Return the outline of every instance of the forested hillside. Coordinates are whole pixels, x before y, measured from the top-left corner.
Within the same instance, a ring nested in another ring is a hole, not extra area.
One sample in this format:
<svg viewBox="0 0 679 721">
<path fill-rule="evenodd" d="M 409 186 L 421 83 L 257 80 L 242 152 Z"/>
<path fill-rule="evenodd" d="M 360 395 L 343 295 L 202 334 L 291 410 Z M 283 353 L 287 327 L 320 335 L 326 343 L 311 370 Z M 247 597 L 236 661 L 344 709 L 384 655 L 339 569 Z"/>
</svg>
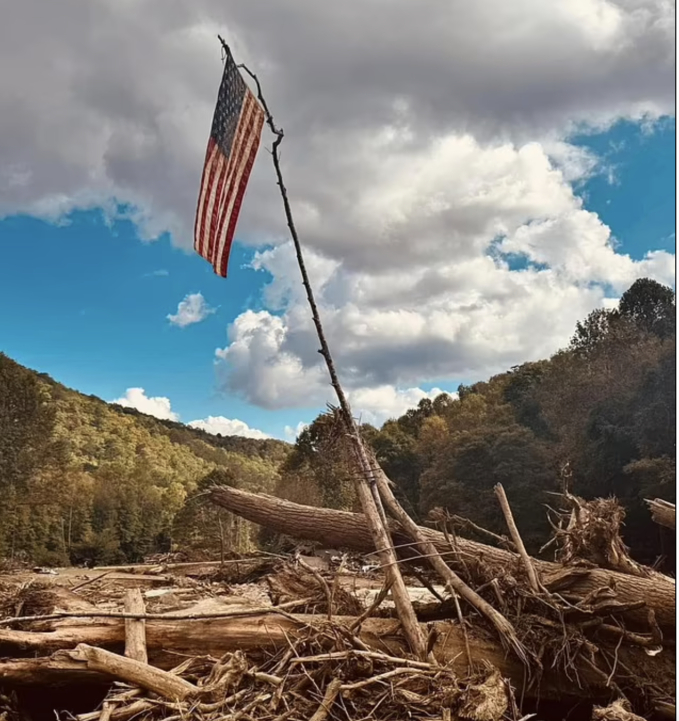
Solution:
<svg viewBox="0 0 679 721">
<path fill-rule="evenodd" d="M 651 563 L 666 553 L 665 569 L 674 566 L 674 541 L 653 523 L 642 499 L 656 496 L 675 501 L 675 413 L 676 409 L 675 302 L 673 290 L 642 278 L 623 295 L 617 309 L 595 311 L 577 325 L 570 345 L 548 360 L 521 365 L 481 383 L 459 388 L 459 399 L 444 394 L 431 401 L 427 399 L 398 419 L 387 421 L 380 430 L 365 425 L 363 429 L 387 474 L 396 483 L 405 506 L 421 521 L 436 507 L 464 517 L 499 534 L 506 531 L 492 487 L 500 481 L 505 488 L 524 539 L 534 554 L 550 536 L 545 505 L 559 503 L 548 491 L 560 491 L 565 480 L 573 492 L 586 498 L 615 495 L 627 510 L 625 538 L 637 559 Z M 324 414 L 300 435 L 294 450 L 282 467 L 277 493 L 291 500 L 349 509 L 354 503 L 348 460 L 344 455 L 342 436 L 332 415 Z"/>
<path fill-rule="evenodd" d="M 675 501 L 675 301 L 673 291 L 645 278 L 628 289 L 615 310 L 597 310 L 577 325 L 570 345 L 548 360 L 518 366 L 485 382 L 460 387 L 458 399 L 444 394 L 377 428 L 365 425 L 362 429 L 409 512 L 422 522 L 436 507 L 467 518 L 492 531 L 504 532 L 504 523 L 492 489 L 497 482 L 503 483 L 527 545 L 534 554 L 550 535 L 544 504 L 556 502 L 547 492 L 560 490 L 565 480 L 573 492 L 586 498 L 615 495 L 627 509 L 625 537 L 637 558 L 648 563 L 666 553 L 665 569 L 674 565 L 674 546 L 652 522 L 642 499 L 656 496 Z M 119 562 L 140 560 L 145 554 L 177 548 L 245 550 L 260 539 L 252 526 L 201 502 L 200 491 L 214 482 L 233 484 L 247 490 L 272 492 L 297 502 L 352 509 L 355 499 L 342 428 L 332 414 L 322 414 L 302 433 L 294 447 L 279 441 L 216 436 L 169 421 L 163 421 L 73 391 L 0 355 L 0 557 L 22 557 L 38 563 Z"/>
<path fill-rule="evenodd" d="M 216 436 L 172 422 L 164 421 L 72 391 L 0 354 L 0 557 L 21 558 L 38 563 L 63 564 L 85 562 L 108 563 L 138 560 L 148 553 L 170 550 L 172 545 L 204 545 L 200 527 L 189 523 L 201 501 L 192 499 L 202 478 L 214 471 L 228 472 L 234 483 L 250 490 L 271 491 L 276 483 L 278 466 L 290 447 L 279 441 Z M 250 526 L 238 525 L 233 541 L 243 550 L 252 543 Z"/>
</svg>

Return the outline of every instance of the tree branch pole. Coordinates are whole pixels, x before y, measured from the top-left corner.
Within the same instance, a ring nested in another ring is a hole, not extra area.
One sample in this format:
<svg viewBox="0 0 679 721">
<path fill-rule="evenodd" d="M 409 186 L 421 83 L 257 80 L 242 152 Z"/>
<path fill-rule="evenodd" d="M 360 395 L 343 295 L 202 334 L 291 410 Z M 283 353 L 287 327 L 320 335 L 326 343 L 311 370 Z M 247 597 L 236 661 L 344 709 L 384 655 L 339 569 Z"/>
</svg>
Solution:
<svg viewBox="0 0 679 721">
<path fill-rule="evenodd" d="M 396 554 L 386 524 L 386 520 L 370 461 L 362 442 L 359 429 L 339 380 L 325 335 L 305 263 L 281 170 L 279 148 L 284 136 L 283 130 L 277 127 L 263 95 L 259 79 L 246 65 L 238 64 L 256 83 L 258 99 L 264 111 L 267 124 L 275 137 L 271 152 L 288 226 L 294 246 L 298 263 L 321 348 L 319 352 L 325 360 L 331 382 L 337 396 L 345 425 L 355 450 L 361 473 L 356 479 L 356 486 L 361 505 L 369 523 L 374 542 L 382 563 L 387 569 L 387 576 L 392 585 L 392 592 L 395 604 L 404 632 L 412 651 L 423 660 L 427 657 L 426 640 L 419 626 L 404 582 L 399 569 Z M 225 52 L 231 56 L 230 49 L 222 37 L 218 36 Z"/>
</svg>

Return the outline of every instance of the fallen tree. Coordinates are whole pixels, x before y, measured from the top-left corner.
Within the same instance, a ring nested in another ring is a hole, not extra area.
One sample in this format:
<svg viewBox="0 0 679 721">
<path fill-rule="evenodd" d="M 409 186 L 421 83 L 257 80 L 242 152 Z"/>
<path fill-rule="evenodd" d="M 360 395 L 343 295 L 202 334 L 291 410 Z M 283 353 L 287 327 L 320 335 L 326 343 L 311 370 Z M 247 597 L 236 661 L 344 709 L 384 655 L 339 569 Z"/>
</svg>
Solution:
<svg viewBox="0 0 679 721">
<path fill-rule="evenodd" d="M 675 504 L 669 502 L 661 499 L 646 499 L 646 503 L 651 511 L 653 520 L 658 524 L 673 530 L 675 530 Z"/>
<path fill-rule="evenodd" d="M 222 618 L 146 620 L 146 641 L 149 663 L 160 669 L 172 669 L 181 656 L 222 657 L 226 652 L 243 651 L 250 657 L 264 658 L 294 642 L 307 638 L 327 638 L 327 652 L 319 647 L 320 658 L 333 658 L 333 638 L 338 634 L 357 639 L 354 655 L 368 658 L 374 652 L 401 658 L 404 666 L 419 662 L 407 661 L 407 644 L 397 619 L 365 618 L 356 632 L 350 630 L 358 623 L 356 617 L 336 617 L 331 623 L 316 615 L 295 615 L 272 611 L 245 616 L 226 616 Z M 476 627 L 464 630 L 456 623 L 446 621 L 421 626 L 421 631 L 431 639 L 430 646 L 436 660 L 461 677 L 466 677 L 475 670 L 491 663 L 517 688 L 526 689 L 527 696 L 562 699 L 572 697 L 605 700 L 610 696 L 612 687 L 607 675 L 585 661 L 577 661 L 566 675 L 559 669 L 546 668 L 543 675 L 531 686 L 524 665 L 511 655 L 506 654 L 491 632 Z M 102 680 L 103 665 L 77 663 L 78 653 L 72 652 L 83 645 L 122 653 L 126 637 L 124 620 L 118 620 L 103 624 L 85 624 L 62 627 L 50 632 L 0 630 L 0 653 L 16 657 L 0 662 L 0 683 L 21 684 L 55 684 Z M 674 652 L 668 649 L 653 657 L 648 657 L 642 648 L 626 647 L 618 650 L 625 669 L 638 670 L 639 678 L 665 678 L 674 671 Z M 19 653 L 32 657 L 16 658 Z"/>
<path fill-rule="evenodd" d="M 533 564 L 545 588 L 575 601 L 588 599 L 608 589 L 608 596 L 614 595 L 613 605 L 617 605 L 621 617 L 630 622 L 645 625 L 648 621 L 648 611 L 653 610 L 657 622 L 662 628 L 675 629 L 675 580 L 654 571 L 647 579 L 615 571 L 575 565 L 569 566 L 533 559 Z M 363 514 L 305 506 L 264 494 L 255 494 L 228 487 L 214 487 L 210 492 L 211 501 L 252 522 L 265 526 L 271 530 L 301 539 L 313 540 L 330 547 L 344 547 L 366 552 L 375 550 L 370 533 Z M 523 572 L 520 557 L 515 553 L 458 537 L 451 548 L 451 541 L 443 532 L 421 527 L 421 533 L 436 549 L 450 566 L 470 581 L 484 583 L 489 580 L 483 574 L 489 568 L 495 568 L 520 576 Z M 395 521 L 390 521 L 390 529 L 395 545 L 403 555 L 415 556 L 409 536 Z"/>
</svg>

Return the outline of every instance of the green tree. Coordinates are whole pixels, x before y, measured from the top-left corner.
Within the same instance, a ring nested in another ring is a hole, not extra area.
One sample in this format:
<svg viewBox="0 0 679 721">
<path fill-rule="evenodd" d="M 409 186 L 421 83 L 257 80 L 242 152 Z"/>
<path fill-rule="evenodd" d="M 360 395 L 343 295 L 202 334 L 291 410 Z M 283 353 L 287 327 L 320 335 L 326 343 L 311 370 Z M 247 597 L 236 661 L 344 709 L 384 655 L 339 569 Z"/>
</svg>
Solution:
<svg viewBox="0 0 679 721">
<path fill-rule="evenodd" d="M 481 427 L 468 431 L 458 432 L 450 436 L 447 446 L 434 465 L 422 475 L 422 496 L 425 509 L 441 507 L 453 513 L 470 519 L 482 526 L 497 533 L 506 533 L 506 526 L 493 489 L 496 483 L 502 483 L 507 493 L 517 525 L 527 546 L 535 553 L 549 532 L 543 506 L 547 499 L 545 491 L 556 490 L 556 470 L 547 445 L 537 439 L 530 430 L 515 423 L 499 427 Z"/>
<path fill-rule="evenodd" d="M 291 453 L 281 467 L 280 474 L 281 478 L 277 485 L 277 493 L 285 498 L 337 509 L 353 509 L 357 504 L 354 486 L 355 465 L 340 414 L 334 410 L 328 413 L 322 413 L 307 427 L 301 432 Z M 371 431 L 365 427 L 361 429 L 363 433 Z"/>
<path fill-rule="evenodd" d="M 641 330 L 664 339 L 675 334 L 676 322 L 675 295 L 671 288 L 662 285 L 651 279 L 643 278 L 636 281 L 622 296 L 619 303 L 619 312 L 622 317 L 631 319 Z"/>
</svg>

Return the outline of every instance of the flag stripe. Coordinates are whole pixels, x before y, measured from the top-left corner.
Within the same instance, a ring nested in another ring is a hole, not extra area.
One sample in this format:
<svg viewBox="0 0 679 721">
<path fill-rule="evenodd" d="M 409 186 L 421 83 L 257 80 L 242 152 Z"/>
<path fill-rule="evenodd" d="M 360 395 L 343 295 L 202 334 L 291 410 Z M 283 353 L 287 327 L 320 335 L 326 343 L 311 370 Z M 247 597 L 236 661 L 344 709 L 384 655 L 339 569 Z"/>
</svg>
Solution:
<svg viewBox="0 0 679 721">
<path fill-rule="evenodd" d="M 218 148 L 216 142 L 211 137 L 207 147 L 205 164 L 202 175 L 201 182 L 198 206 L 194 231 L 194 247 L 201 255 L 203 251 L 202 246 L 202 234 L 205 205 L 205 200 L 211 177 L 214 161 L 218 153 Z"/>
<path fill-rule="evenodd" d="M 245 83 L 230 53 L 226 61 L 204 162 L 194 228 L 194 249 L 214 266 L 214 272 L 226 278 L 230 251 L 240 211 L 258 148 L 264 121 L 264 111 L 255 97 Z"/>
<path fill-rule="evenodd" d="M 226 162 L 224 157 L 217 148 L 217 153 L 213 163 L 213 169 L 207 189 L 203 212 L 204 214 L 201 234 L 203 239 L 201 252 L 205 255 L 209 246 L 210 230 L 214 217 L 215 203 L 224 175 Z"/>
<path fill-rule="evenodd" d="M 249 148 L 254 139 L 253 133 L 258 115 L 255 111 L 255 100 L 252 96 L 251 112 L 245 121 L 247 124 L 246 131 L 240 139 L 238 145 L 233 154 L 234 162 L 230 179 L 228 194 L 225 198 L 224 212 L 222 213 L 218 230 L 218 252 L 214 259 L 214 265 L 217 273 L 222 275 L 221 270 L 224 265 L 222 258 L 228 255 L 231 243 L 229 242 L 226 234 L 235 214 L 237 220 L 238 211 L 234 209 L 234 201 L 238 194 L 243 181 L 243 172 L 249 153 Z"/>
<path fill-rule="evenodd" d="M 214 218 L 208 256 L 217 271 L 219 266 L 218 259 L 222 246 L 222 228 L 229 211 L 229 201 L 234 185 L 238 177 L 238 169 L 244 141 L 251 129 L 250 124 L 255 111 L 254 97 L 249 92 L 245 100 L 239 120 L 238 130 L 235 135 L 227 169 L 225 173 L 225 180 L 219 200 L 219 216 Z"/>
<path fill-rule="evenodd" d="M 257 152 L 257 144 L 251 136 L 246 162 L 243 169 L 236 198 L 232 209 L 224 244 L 225 251 L 221 259 L 218 268 L 218 272 L 221 276 L 226 277 L 228 265 L 229 253 L 235 231 L 236 224 L 251 172 Z M 259 126 L 258 133 L 261 132 L 264 119 L 262 114 L 256 119 Z"/>
<path fill-rule="evenodd" d="M 202 216 L 201 219 L 200 234 L 201 244 L 199 252 L 204 256 L 206 249 L 206 233 L 209 228 L 209 221 L 211 217 L 211 212 L 214 200 L 213 195 L 219 179 L 219 174 L 222 164 L 223 157 L 216 142 L 210 139 L 214 146 L 214 151 L 211 155 L 210 160 L 210 171 L 206 183 L 203 200 L 200 211 Z"/>
<path fill-rule="evenodd" d="M 220 154 L 218 172 L 214 182 L 209 204 L 207 217 L 208 219 L 207 229 L 205 232 L 205 256 L 211 263 L 214 249 L 216 234 L 216 227 L 220 218 L 222 197 L 225 191 L 226 183 L 228 175 L 228 168 L 231 161 Z"/>
</svg>

